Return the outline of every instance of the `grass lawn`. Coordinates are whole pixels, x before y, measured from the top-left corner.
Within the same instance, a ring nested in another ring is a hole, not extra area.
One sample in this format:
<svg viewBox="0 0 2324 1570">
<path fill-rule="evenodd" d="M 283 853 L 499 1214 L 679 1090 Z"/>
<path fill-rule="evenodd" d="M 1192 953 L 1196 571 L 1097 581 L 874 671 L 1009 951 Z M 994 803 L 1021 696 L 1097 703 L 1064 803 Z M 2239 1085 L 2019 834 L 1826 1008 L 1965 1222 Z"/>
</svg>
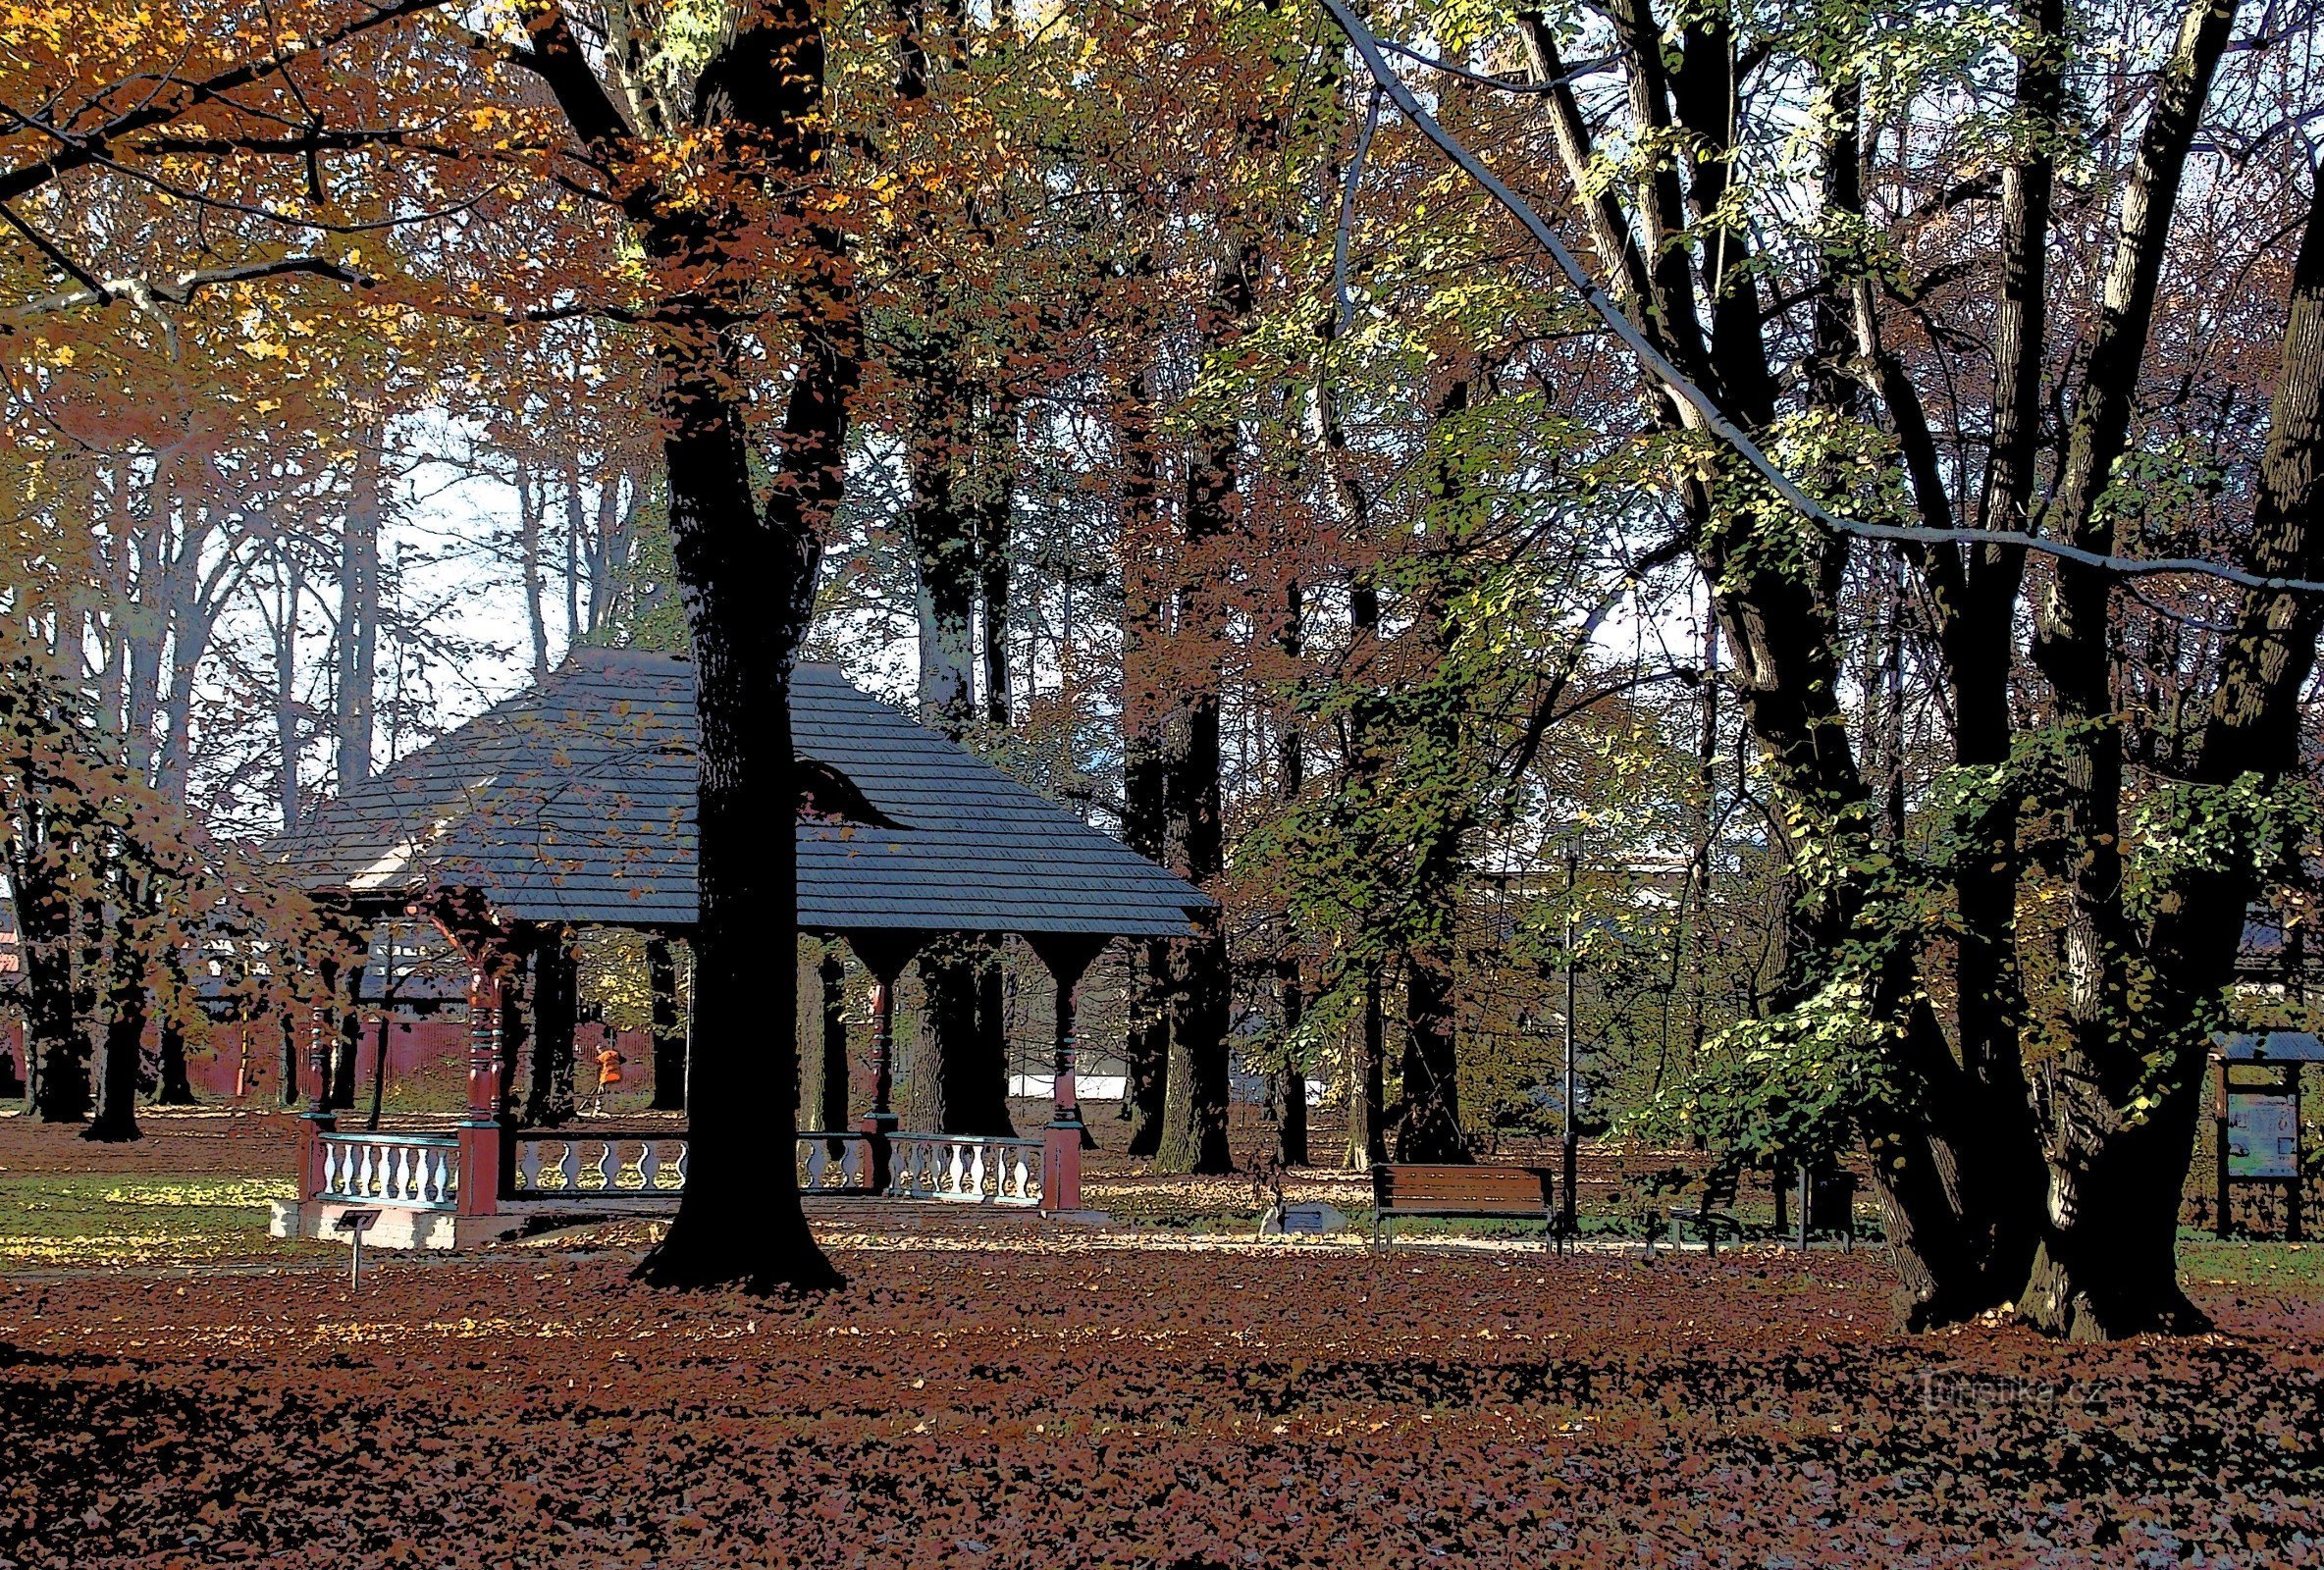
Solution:
<svg viewBox="0 0 2324 1570">
<path fill-rule="evenodd" d="M 2309 1296 L 2324 1297 L 2324 1244 L 2272 1242 L 2222 1241 L 2182 1236 L 2178 1252 L 2182 1278 L 2191 1287 L 2250 1285 L 2275 1287 Z"/>
<path fill-rule="evenodd" d="M 0 1273 L 132 1266 L 164 1267 L 327 1256 L 332 1251 L 323 1245 L 268 1238 L 268 1200 L 294 1197 L 294 1184 L 289 1178 L 238 1178 L 229 1176 L 51 1174 L 35 1177 L 0 1178 Z"/>
</svg>

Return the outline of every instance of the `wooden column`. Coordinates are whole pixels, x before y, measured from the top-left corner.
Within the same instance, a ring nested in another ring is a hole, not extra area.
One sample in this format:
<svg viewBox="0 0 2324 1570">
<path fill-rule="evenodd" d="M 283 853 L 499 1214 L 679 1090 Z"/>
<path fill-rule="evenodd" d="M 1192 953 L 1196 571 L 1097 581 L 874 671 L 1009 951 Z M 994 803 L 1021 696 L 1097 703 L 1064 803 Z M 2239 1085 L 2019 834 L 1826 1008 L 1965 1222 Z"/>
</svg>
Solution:
<svg viewBox="0 0 2324 1570">
<path fill-rule="evenodd" d="M 1027 941 L 1052 974 L 1056 988 L 1053 1060 L 1052 1118 L 1044 1132 L 1041 1208 L 1050 1214 L 1082 1211 L 1082 1155 L 1084 1127 L 1079 1110 L 1077 1081 L 1076 990 L 1086 969 L 1109 939 L 1091 934 L 1027 934 Z"/>
<path fill-rule="evenodd" d="M 324 1151 L 321 1137 L 336 1130 L 336 1116 L 328 1107 L 331 1071 L 329 1036 L 330 1011 L 320 1005 L 310 1008 L 306 1058 L 307 1109 L 299 1118 L 297 1141 L 301 1200 L 312 1199 L 324 1190 Z"/>
<path fill-rule="evenodd" d="M 871 998 L 873 1016 L 873 1035 L 872 1048 L 872 1105 L 859 1126 L 869 1138 L 871 1160 L 868 1180 L 874 1193 L 886 1190 L 890 1178 L 890 1141 L 899 1122 L 892 1108 L 894 1053 L 894 988 L 898 976 L 926 940 L 926 933 L 870 930 L 847 932 L 847 940 L 872 976 Z"/>
</svg>

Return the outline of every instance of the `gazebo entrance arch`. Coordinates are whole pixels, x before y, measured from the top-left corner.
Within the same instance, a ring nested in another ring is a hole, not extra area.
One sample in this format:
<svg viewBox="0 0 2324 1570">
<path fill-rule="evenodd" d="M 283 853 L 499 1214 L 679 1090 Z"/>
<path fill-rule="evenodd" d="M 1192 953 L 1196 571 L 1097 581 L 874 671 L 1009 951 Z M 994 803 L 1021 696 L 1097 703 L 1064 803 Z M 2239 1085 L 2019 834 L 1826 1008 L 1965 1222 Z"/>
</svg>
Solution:
<svg viewBox="0 0 2324 1570">
<path fill-rule="evenodd" d="M 672 1127 L 519 1129 L 511 1103 L 516 1059 L 503 1033 L 531 934 L 603 924 L 683 936 L 694 924 L 694 671 L 682 658 L 625 651 L 579 651 L 550 678 L 324 807 L 283 847 L 290 873 L 311 891 L 372 919 L 420 916 L 440 926 L 470 966 L 467 1110 L 455 1129 L 430 1134 L 342 1132 L 325 1101 L 332 1033 L 321 1011 L 311 1024 L 298 1202 L 278 1207 L 277 1230 L 324 1236 L 348 1207 L 380 1208 L 374 1243 L 439 1248 L 508 1231 L 545 1213 L 672 1209 L 685 1181 L 685 1132 Z M 833 667 L 803 663 L 794 676 L 793 718 L 800 785 L 793 815 L 799 861 L 797 928 L 845 940 L 872 978 L 872 1107 L 855 1128 L 802 1130 L 795 1155 L 802 1189 L 1079 1212 L 1083 1130 L 1076 1084 L 1075 990 L 1112 938 L 1185 935 L 1207 897 L 962 749 L 855 688 Z M 900 1129 L 893 1106 L 895 987 L 902 970 L 930 940 L 951 933 L 1020 936 L 1056 981 L 1051 1119 L 1038 1139 Z"/>
</svg>

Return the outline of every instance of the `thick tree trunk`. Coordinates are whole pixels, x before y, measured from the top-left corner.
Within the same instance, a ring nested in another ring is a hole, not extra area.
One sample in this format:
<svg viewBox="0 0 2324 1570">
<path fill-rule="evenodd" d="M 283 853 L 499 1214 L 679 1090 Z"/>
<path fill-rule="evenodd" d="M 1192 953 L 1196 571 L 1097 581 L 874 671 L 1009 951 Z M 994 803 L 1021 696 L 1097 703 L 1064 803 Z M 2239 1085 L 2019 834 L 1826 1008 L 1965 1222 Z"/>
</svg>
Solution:
<svg viewBox="0 0 2324 1570">
<path fill-rule="evenodd" d="M 2176 1198 L 2192 1153 L 2207 989 L 2189 985 L 2203 978 L 2156 970 L 2154 995 L 2133 1006 L 2135 972 L 2142 960 L 2173 960 L 2167 950 L 2142 946 L 2124 904 L 2121 833 L 2124 756 L 2110 650 L 2111 575 L 2061 559 L 2039 620 L 2034 659 L 2052 686 L 2063 742 L 2059 775 L 2068 891 L 2064 961 L 2065 1041 L 2046 1073 L 2048 1198 L 2020 1311 L 2037 1328 L 2079 1339 L 2192 1329 L 2203 1322 L 2176 1284 Z M 2236 10 L 2232 0 L 2195 0 L 2185 13 L 2134 163 L 2048 530 L 2100 552 L 2115 550 L 2116 522 L 2099 500 L 2130 439 L 2134 403 L 2183 174 Z M 2266 495 L 2255 537 L 2263 550 L 2271 543 Z M 2210 915 L 2240 930 L 2243 906 Z M 2307 392 L 2288 378 L 2278 401 Z M 2299 658 L 2313 660 L 2313 630 Z"/>
<path fill-rule="evenodd" d="M 1126 1153 L 1150 1158 L 1160 1146 L 1168 1080 L 1170 991 L 1170 943 L 1158 938 L 1132 945 L 1125 1054 L 1126 1083 L 1120 1116 L 1133 1124 Z"/>
<path fill-rule="evenodd" d="M 2117 1020 L 2121 1037 L 2090 1046 L 2077 1036 L 2047 1078 L 2049 1198 L 2020 1312 L 2038 1328 L 2081 1340 L 2200 1329 L 2206 1322 L 2178 1286 L 2175 1253 L 2179 1212 L 2201 1106 L 2208 1036 L 2233 980 L 2236 950 L 2249 902 L 2258 891 L 2256 860 L 2283 848 L 2257 845 L 2179 874 L 2162 899 L 2142 952 L 2153 983 L 2137 1014 Z M 2324 574 L 2324 182 L 2312 195 L 2293 280 L 2281 373 L 2261 465 L 2248 566 L 2264 576 L 2310 578 Z M 2267 790 L 2298 764 L 2300 699 L 2314 665 L 2324 612 L 2316 598 L 2245 591 L 2195 759 L 2197 786 L 2217 788 L 2251 775 Z"/>
<path fill-rule="evenodd" d="M 993 959 L 990 943 L 971 934 L 946 934 L 922 949 L 917 962 L 923 984 L 924 1005 L 915 1066 L 914 1126 L 948 1133 L 1005 1135 L 1013 1134 L 1006 1102 L 1008 1069 L 1004 1045 L 997 1050 L 980 1020 L 983 969 Z"/>
<path fill-rule="evenodd" d="M 1224 625 L 1228 609 L 1216 561 L 1208 553 L 1240 520 L 1239 436 L 1232 427 L 1207 425 L 1198 430 L 1185 484 L 1184 540 L 1172 639 L 1177 696 L 1163 727 L 1167 864 L 1197 888 L 1214 888 L 1224 872 L 1222 697 Z M 1228 1039 L 1230 986 L 1226 933 L 1215 911 L 1203 918 L 1201 935 L 1177 945 L 1163 1127 L 1154 1170 L 1167 1173 L 1222 1173 L 1233 1170 L 1226 1135 L 1230 1071 Z M 1218 268 L 1211 304 L 1214 340 L 1238 329 L 1253 310 L 1250 256 L 1241 252 Z"/>
<path fill-rule="evenodd" d="M 574 929 L 559 922 L 543 927 L 533 948 L 533 1013 L 532 1053 L 524 1120 L 529 1125 L 555 1127 L 571 1120 L 575 1113 L 575 1038 L 578 1020 L 577 965 Z"/>
<path fill-rule="evenodd" d="M 796 1019 L 796 848 L 793 812 L 766 808 L 796 800 L 790 695 L 793 662 L 812 616 L 820 540 L 844 492 L 848 408 L 860 368 L 860 325 L 844 239 L 801 205 L 828 146 L 821 123 L 826 56 L 816 10 L 801 0 L 774 0 L 754 10 L 703 71 L 695 100 L 709 125 L 704 156 L 723 160 L 744 182 L 782 181 L 782 210 L 805 223 L 806 258 L 792 285 L 786 324 L 797 336 L 799 365 L 785 397 L 779 464 L 764 508 L 754 503 L 738 347 L 715 324 L 693 272 L 702 257 L 734 257 L 764 237 L 752 214 L 663 206 L 647 226 L 646 250 L 679 295 L 656 335 L 673 549 L 698 662 L 698 916 L 689 1099 L 689 1180 L 670 1230 L 639 1268 L 640 1278 L 664 1286 L 739 1285 L 753 1291 L 826 1289 L 841 1280 L 814 1239 L 799 1200 L 794 1162 L 798 1056 L 795 1030 L 764 1031 L 762 1020 Z M 626 132 L 558 11 L 552 83 L 578 131 L 628 155 Z M 534 22 L 535 52 L 548 53 L 541 21 Z"/>
<path fill-rule="evenodd" d="M 26 1069 L 29 1108 L 43 1123 L 79 1123 L 88 1116 L 92 1098 L 84 1038 L 76 1023 L 72 905 L 46 865 L 48 854 L 44 846 L 14 866 L 15 900 L 26 973 Z"/>
<path fill-rule="evenodd" d="M 158 1030 L 159 1065 L 159 1082 L 154 1099 L 157 1105 L 192 1106 L 198 1102 L 189 1081 L 184 1029 L 174 1012 L 165 1012 Z"/>
<path fill-rule="evenodd" d="M 136 1114 L 144 1034 L 148 1020 L 143 938 L 133 917 L 125 909 L 115 921 L 106 962 L 110 974 L 97 1073 L 97 1095 L 94 1115 L 80 1137 L 110 1143 L 141 1139 Z"/>
<path fill-rule="evenodd" d="M 679 1023 L 676 965 L 669 938 L 655 937 L 647 945 L 650 999 L 650 1026 L 654 1064 L 653 1111 L 681 1111 L 685 1110 L 686 1037 Z"/>
<path fill-rule="evenodd" d="M 1121 533 L 1124 786 L 1123 836 L 1130 848 L 1157 863 L 1168 857 L 1170 776 L 1162 736 L 1168 676 L 1162 665 L 1161 578 L 1163 540 L 1159 511 L 1158 475 L 1144 370 L 1125 376 L 1116 413 L 1125 475 Z M 1160 1147 L 1168 1091 L 1171 1003 L 1170 944 L 1152 938 L 1133 946 L 1126 1047 L 1127 1085 L 1121 1115 L 1134 1123 L 1127 1148 L 1131 1155 L 1151 1157 Z"/>
<path fill-rule="evenodd" d="M 159 1081 L 154 1100 L 161 1105 L 193 1105 L 196 1100 L 190 1084 L 185 1054 L 183 1011 L 188 1006 L 189 985 L 185 969 L 185 952 L 176 942 L 167 942 L 160 962 L 171 995 L 161 1013 L 158 1034 Z"/>
<path fill-rule="evenodd" d="M 1396 1140 L 1396 1160 L 1424 1163 L 1458 1163 L 1471 1159 L 1459 1126 L 1454 1034 L 1452 1014 L 1452 973 L 1450 951 L 1433 946 L 1410 954 L 1405 965 L 1406 1027 L 1401 1069 L 1402 1089 Z"/>
<path fill-rule="evenodd" d="M 1173 945 L 1174 982 L 1171 998 L 1170 1044 L 1160 1143 L 1155 1150 L 1153 1170 L 1169 1174 L 1219 1174 L 1233 1171 L 1226 1126 L 1230 1086 L 1225 1042 L 1228 1009 L 1225 940 L 1216 925 L 1216 913 L 1206 913 L 1204 934 Z"/>
</svg>

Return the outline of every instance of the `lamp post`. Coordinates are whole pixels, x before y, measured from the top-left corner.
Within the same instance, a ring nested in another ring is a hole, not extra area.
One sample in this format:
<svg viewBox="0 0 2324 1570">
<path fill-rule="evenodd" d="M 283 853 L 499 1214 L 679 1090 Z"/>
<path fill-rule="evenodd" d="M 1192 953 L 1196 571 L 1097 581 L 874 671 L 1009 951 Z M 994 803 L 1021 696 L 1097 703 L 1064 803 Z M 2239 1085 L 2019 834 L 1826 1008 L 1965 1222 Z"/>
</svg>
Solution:
<svg viewBox="0 0 2324 1570">
<path fill-rule="evenodd" d="M 1578 865 L 1578 845 L 1568 844 L 1565 861 L 1565 903 L 1563 936 L 1563 1046 L 1562 1090 L 1563 1112 L 1560 1144 L 1559 1232 L 1561 1249 L 1573 1236 L 1576 1229 L 1575 1189 L 1578 1170 L 1578 1131 L 1575 1119 L 1578 1088 L 1578 1071 L 1575 1020 L 1576 1001 L 1575 944 L 1576 928 L 1574 903 Z"/>
</svg>

